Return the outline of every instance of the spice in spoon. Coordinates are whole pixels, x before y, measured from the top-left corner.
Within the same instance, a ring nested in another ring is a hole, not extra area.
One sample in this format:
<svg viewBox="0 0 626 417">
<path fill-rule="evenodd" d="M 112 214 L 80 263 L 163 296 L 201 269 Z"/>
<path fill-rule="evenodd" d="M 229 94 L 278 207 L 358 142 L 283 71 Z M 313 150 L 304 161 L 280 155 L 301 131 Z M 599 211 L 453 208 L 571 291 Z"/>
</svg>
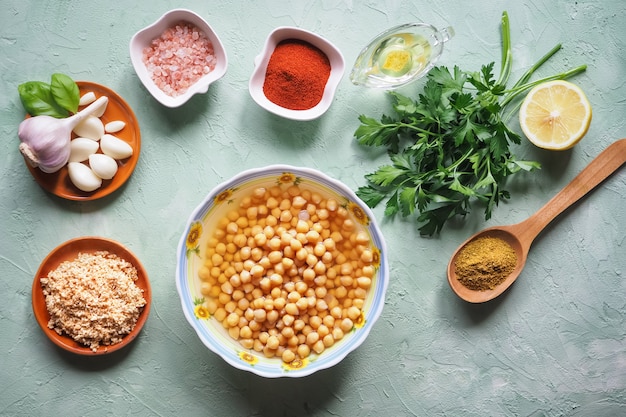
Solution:
<svg viewBox="0 0 626 417">
<path fill-rule="evenodd" d="M 456 274 L 460 282 L 466 287 L 472 290 L 483 291 L 492 289 L 504 281 L 513 271 L 517 264 L 517 256 L 513 248 L 504 239 L 493 237 L 480 237 L 471 241 L 461 249 L 455 261 Z"/>
</svg>

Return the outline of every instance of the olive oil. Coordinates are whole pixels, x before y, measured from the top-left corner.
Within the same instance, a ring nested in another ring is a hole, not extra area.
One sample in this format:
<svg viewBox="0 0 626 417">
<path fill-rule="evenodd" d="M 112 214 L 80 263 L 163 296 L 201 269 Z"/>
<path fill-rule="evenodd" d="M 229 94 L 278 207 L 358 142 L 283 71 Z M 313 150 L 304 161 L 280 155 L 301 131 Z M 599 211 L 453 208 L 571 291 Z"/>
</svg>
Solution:
<svg viewBox="0 0 626 417">
<path fill-rule="evenodd" d="M 423 69 L 429 60 L 432 49 L 427 39 L 422 36 L 405 33 L 399 34 L 383 42 L 375 52 L 372 57 L 372 66 L 370 70 L 371 75 L 383 77 L 392 77 L 396 82 L 398 78 L 409 77 Z"/>
<path fill-rule="evenodd" d="M 442 51 L 443 45 L 453 34 L 452 27 L 439 31 L 429 25 L 417 23 L 404 25 L 389 30 L 381 34 L 362 50 L 353 67 L 350 77 L 353 84 L 377 88 L 395 88 L 412 81 L 424 75 L 439 57 Z"/>
</svg>

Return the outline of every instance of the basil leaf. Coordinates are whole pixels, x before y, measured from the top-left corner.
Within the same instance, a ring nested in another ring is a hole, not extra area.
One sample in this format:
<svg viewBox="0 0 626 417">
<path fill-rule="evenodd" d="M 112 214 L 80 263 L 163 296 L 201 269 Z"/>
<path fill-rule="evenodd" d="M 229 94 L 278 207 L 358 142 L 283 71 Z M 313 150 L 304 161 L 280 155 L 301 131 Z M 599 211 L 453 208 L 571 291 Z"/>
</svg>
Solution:
<svg viewBox="0 0 626 417">
<path fill-rule="evenodd" d="M 79 89 L 75 81 L 67 75 L 59 73 L 52 74 L 51 87 L 51 93 L 56 103 L 61 107 L 70 112 L 75 113 L 78 108 L 80 97 Z"/>
<path fill-rule="evenodd" d="M 56 103 L 53 97 L 50 85 L 46 83 L 37 81 L 32 81 L 18 85 L 18 92 L 23 106 L 27 113 L 33 116 L 42 115 L 46 115 L 58 118 L 63 118 L 68 116 L 67 110 L 59 107 Z"/>
</svg>

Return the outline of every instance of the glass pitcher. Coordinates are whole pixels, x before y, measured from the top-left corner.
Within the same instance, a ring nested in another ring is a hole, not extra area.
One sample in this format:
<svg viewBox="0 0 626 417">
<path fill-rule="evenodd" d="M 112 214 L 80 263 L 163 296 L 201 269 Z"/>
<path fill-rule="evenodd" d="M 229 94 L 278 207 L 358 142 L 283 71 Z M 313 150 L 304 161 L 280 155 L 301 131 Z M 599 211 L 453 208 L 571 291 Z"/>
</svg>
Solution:
<svg viewBox="0 0 626 417">
<path fill-rule="evenodd" d="M 350 74 L 350 79 L 354 84 L 372 88 L 393 89 L 407 84 L 424 76 L 435 64 L 442 54 L 444 43 L 454 36 L 454 29 L 450 27 L 440 30 L 426 23 L 411 23 L 394 27 L 376 36 L 361 52 L 357 58 Z"/>
</svg>

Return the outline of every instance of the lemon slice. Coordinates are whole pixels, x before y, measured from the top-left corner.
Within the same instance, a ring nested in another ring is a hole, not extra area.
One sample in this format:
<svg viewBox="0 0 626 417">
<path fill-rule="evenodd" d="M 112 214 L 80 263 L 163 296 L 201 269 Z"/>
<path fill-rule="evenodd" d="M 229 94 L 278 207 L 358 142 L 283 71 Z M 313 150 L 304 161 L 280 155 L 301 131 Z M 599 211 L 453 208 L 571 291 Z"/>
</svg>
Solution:
<svg viewBox="0 0 626 417">
<path fill-rule="evenodd" d="M 520 126 L 523 132 L 532 143 L 541 148 L 553 150 L 563 150 L 571 148 L 580 141 L 587 132 L 591 122 L 592 116 L 591 106 L 584 93 L 579 87 L 569 82 L 561 80 L 556 80 L 540 84 L 529 91 L 522 104 L 519 111 Z"/>
</svg>

